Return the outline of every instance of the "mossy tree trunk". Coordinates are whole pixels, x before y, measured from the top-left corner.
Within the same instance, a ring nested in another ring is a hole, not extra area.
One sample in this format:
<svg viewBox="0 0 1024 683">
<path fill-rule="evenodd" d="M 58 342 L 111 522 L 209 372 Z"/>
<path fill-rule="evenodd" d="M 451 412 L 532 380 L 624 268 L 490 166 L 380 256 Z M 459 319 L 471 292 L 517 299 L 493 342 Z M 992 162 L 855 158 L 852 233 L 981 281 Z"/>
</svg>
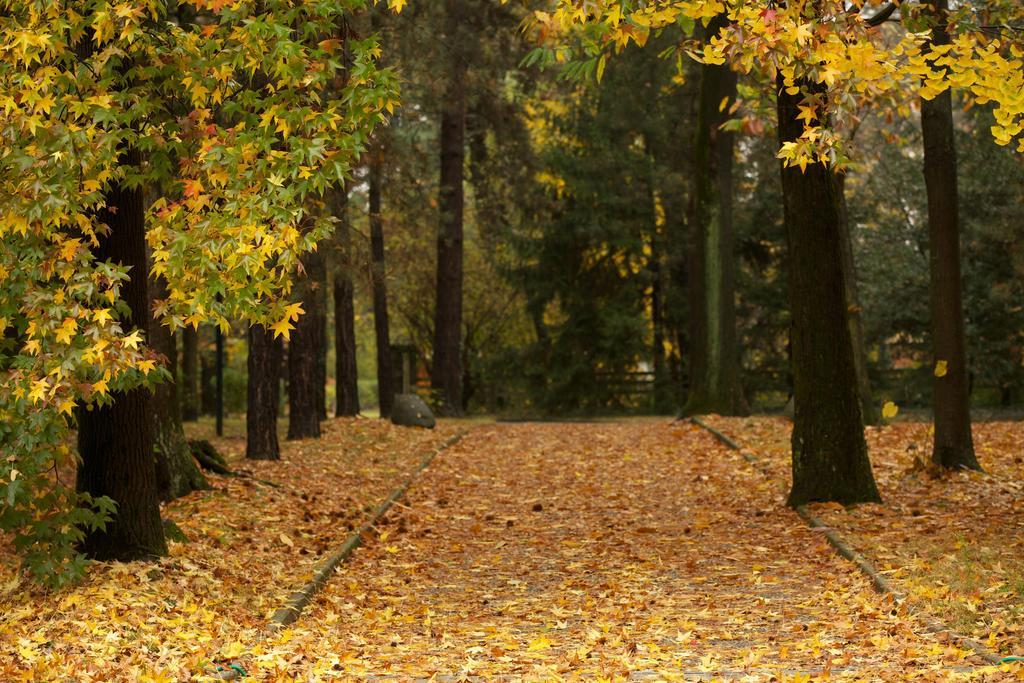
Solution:
<svg viewBox="0 0 1024 683">
<path fill-rule="evenodd" d="M 841 190 L 835 171 L 815 162 L 802 173 L 799 167 L 781 168 L 787 246 L 790 308 L 792 320 L 791 341 L 795 412 L 792 439 L 792 485 L 788 502 L 792 507 L 814 501 L 832 501 L 848 504 L 880 500 L 868 457 L 864 434 L 853 349 L 848 323 L 845 279 L 843 271 Z M 797 140 L 803 132 L 803 121 L 797 118 L 803 95 L 787 93 L 780 76 L 778 84 L 778 129 L 781 143 Z M 798 84 L 813 93 L 816 86 L 807 82 Z"/>
<path fill-rule="evenodd" d="M 396 388 L 392 386 L 393 373 L 390 343 L 386 274 L 384 231 L 381 202 L 383 175 L 383 150 L 378 140 L 371 152 L 369 167 L 369 187 L 368 191 L 370 236 L 371 242 L 371 269 L 375 334 L 377 351 L 377 369 L 379 408 L 381 418 L 390 417 Z"/>
<path fill-rule="evenodd" d="M 158 490 L 161 500 L 173 500 L 196 490 L 209 489 L 209 484 L 193 457 L 183 430 L 177 383 L 177 356 L 174 336 L 169 329 L 155 320 L 149 319 L 149 346 L 166 358 L 166 367 L 172 377 L 156 385 L 150 400 Z M 150 278 L 149 284 L 152 300 L 166 298 L 166 289 L 162 278 Z"/>
<path fill-rule="evenodd" d="M 337 190 L 334 200 L 335 215 L 339 220 L 336 238 L 336 255 L 333 281 L 335 345 L 336 417 L 359 415 L 360 410 L 358 388 L 358 373 L 356 351 L 354 297 L 354 285 L 351 277 L 352 265 L 350 226 L 348 220 L 348 187 Z"/>
<path fill-rule="evenodd" d="M 981 469 L 974 451 L 969 402 L 969 386 L 966 363 L 966 345 L 962 296 L 957 162 L 952 113 L 951 91 L 947 90 L 931 100 L 921 100 L 921 116 L 924 151 L 924 173 L 927 195 L 929 234 L 930 305 L 933 357 L 933 390 L 934 434 L 932 460 L 936 465 L 946 468 Z M 934 23 L 931 34 L 931 43 L 942 45 L 951 42 L 947 26 L 948 0 L 928 0 L 927 5 Z"/>
<path fill-rule="evenodd" d="M 854 351 L 854 359 L 863 420 L 865 424 L 878 425 L 881 417 L 879 408 L 872 394 L 867 362 L 867 356 L 864 340 L 863 328 L 850 225 L 845 194 L 845 174 L 837 174 L 841 203 L 841 233 L 840 245 L 842 249 L 843 268 L 846 290 L 847 320 Z"/>
<path fill-rule="evenodd" d="M 737 75 L 726 66 L 702 65 L 698 113 L 693 151 L 695 173 L 691 202 L 690 225 L 692 234 L 689 277 L 690 317 L 691 322 L 689 351 L 690 379 L 688 398 L 683 412 L 687 414 L 712 413 L 742 415 L 750 413 L 740 382 L 739 355 L 736 334 L 734 233 L 732 216 L 734 135 L 720 127 L 729 118 L 729 107 L 736 99 Z M 713 36 L 726 24 L 726 17 L 720 16 L 713 20 L 707 31 Z"/>
</svg>

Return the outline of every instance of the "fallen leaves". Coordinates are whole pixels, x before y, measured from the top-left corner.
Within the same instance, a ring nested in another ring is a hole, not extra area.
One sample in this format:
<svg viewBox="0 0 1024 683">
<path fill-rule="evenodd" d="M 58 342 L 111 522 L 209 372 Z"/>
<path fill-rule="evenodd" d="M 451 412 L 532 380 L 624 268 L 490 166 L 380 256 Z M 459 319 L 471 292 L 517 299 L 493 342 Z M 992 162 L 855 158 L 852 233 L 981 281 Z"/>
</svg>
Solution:
<svg viewBox="0 0 1024 683">
<path fill-rule="evenodd" d="M 847 538 L 920 608 L 958 631 L 988 645 L 993 650 L 1009 656 L 1024 652 L 1024 463 L 1019 446 L 1024 439 L 1024 423 L 980 420 L 974 424 L 975 450 L 987 473 L 949 472 L 938 475 L 928 464 L 932 435 L 930 423 L 909 419 L 881 427 L 869 427 L 866 432 L 872 464 L 883 499 L 882 505 L 863 505 L 847 510 L 840 506 L 812 505 L 821 519 Z M 790 423 L 782 418 L 713 418 L 708 421 L 764 459 L 779 481 L 787 481 Z"/>
<path fill-rule="evenodd" d="M 251 662 L 255 675 L 273 678 L 279 661 L 303 656 L 288 672 L 302 680 L 361 679 L 586 680 L 691 680 L 698 677 L 744 681 L 847 680 L 944 680 L 992 675 L 955 644 L 938 640 L 892 601 L 875 593 L 863 577 L 784 507 L 783 486 L 765 478 L 702 430 L 663 421 L 645 420 L 611 424 L 529 424 L 480 426 L 434 462 L 413 489 L 387 543 L 369 543 L 311 605 L 287 641 L 276 642 Z"/>
<path fill-rule="evenodd" d="M 397 428 L 381 420 L 343 419 L 324 422 L 325 435 L 321 441 L 282 442 L 281 462 L 244 461 L 244 439 L 237 436 L 215 441 L 235 470 L 248 472 L 252 477 L 210 477 L 214 490 L 191 494 L 164 507 L 163 516 L 175 522 L 191 541 L 170 544 L 170 556 L 152 564 L 96 563 L 83 583 L 55 594 L 19 585 L 16 558 L 4 538 L 0 550 L 0 680 L 65 681 L 179 681 L 213 673 L 215 669 L 249 653 L 267 654 L 261 637 L 270 613 L 284 603 L 290 592 L 308 579 L 323 556 L 334 551 L 380 502 L 407 477 L 425 455 L 455 431 L 444 424 L 434 431 Z M 261 673 L 272 678 L 299 665 L 289 656 Z M 240 425 L 228 423 L 238 434 Z M 276 482 L 277 488 L 257 480 Z"/>
<path fill-rule="evenodd" d="M 330 421 L 323 442 L 288 442 L 281 463 L 240 462 L 241 439 L 220 441 L 236 468 L 281 485 L 280 490 L 247 478 L 215 480 L 216 489 L 177 501 L 164 510 L 193 541 L 172 546 L 172 556 L 153 565 L 99 564 L 84 585 L 53 595 L 15 585 L 0 600 L 0 662 L 2 680 L 182 680 L 207 677 L 218 667 L 239 666 L 255 680 L 424 679 L 435 675 L 456 680 L 689 680 L 701 678 L 747 681 L 870 680 L 1007 680 L 1021 675 L 1021 666 L 984 667 L 945 635 L 932 633 L 890 598 L 874 593 L 866 579 L 784 506 L 788 427 L 781 419 L 714 420 L 757 454 L 776 479 L 768 479 L 700 428 L 658 420 L 595 424 L 481 425 L 436 460 L 294 625 L 265 636 L 266 617 L 414 466 L 456 427 L 442 422 L 437 432 L 401 430 L 376 420 Z M 981 625 L 979 635 L 1005 651 L 1019 643 L 1021 623 L 1010 597 L 1020 566 L 1020 463 L 994 461 L 1022 437 L 1019 426 L 978 427 L 979 453 L 996 477 L 964 473 L 937 481 L 904 466 L 927 435 L 925 426 L 902 423 L 868 433 L 886 503 L 852 510 L 822 505 L 815 512 L 846 533 L 925 604 L 956 600 Z M 950 579 L 966 555 L 974 564 L 970 590 Z M 7 568 L 0 585 L 15 578 Z"/>
</svg>

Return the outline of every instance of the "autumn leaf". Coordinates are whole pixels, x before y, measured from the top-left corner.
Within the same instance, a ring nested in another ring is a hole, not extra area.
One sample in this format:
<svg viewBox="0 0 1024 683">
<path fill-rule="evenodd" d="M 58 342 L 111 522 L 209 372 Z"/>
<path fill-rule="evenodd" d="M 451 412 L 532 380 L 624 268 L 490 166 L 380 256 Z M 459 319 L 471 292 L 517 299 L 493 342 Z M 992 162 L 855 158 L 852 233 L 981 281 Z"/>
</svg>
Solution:
<svg viewBox="0 0 1024 683">
<path fill-rule="evenodd" d="M 552 641 L 545 636 L 540 636 L 530 641 L 528 645 L 527 650 L 531 652 L 546 650 L 552 647 Z"/>
</svg>

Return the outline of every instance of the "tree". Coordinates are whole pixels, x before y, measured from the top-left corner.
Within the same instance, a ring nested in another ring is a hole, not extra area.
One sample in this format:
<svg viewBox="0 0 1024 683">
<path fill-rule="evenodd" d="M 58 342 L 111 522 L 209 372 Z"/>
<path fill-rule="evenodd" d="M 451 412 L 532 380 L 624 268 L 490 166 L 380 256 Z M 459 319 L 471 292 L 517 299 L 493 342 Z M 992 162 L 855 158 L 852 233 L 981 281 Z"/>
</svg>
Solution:
<svg viewBox="0 0 1024 683">
<path fill-rule="evenodd" d="M 161 500 L 172 500 L 194 491 L 210 488 L 208 482 L 194 459 L 183 430 L 181 405 L 179 400 L 177 374 L 177 356 L 174 335 L 171 330 L 149 317 L 148 324 L 149 346 L 165 358 L 165 368 L 169 377 L 155 386 L 151 395 L 145 397 L 150 403 L 154 457 L 156 465 L 158 492 Z M 148 284 L 151 301 L 165 295 L 165 284 L 161 278 L 151 278 Z"/>
<path fill-rule="evenodd" d="M 792 440 L 792 486 L 788 501 L 793 507 L 814 501 L 834 501 L 846 504 L 880 500 L 867 454 L 857 385 L 854 352 L 848 327 L 846 282 L 842 252 L 843 228 L 842 189 L 835 171 L 819 163 L 803 169 L 782 165 L 782 182 L 787 245 L 795 413 Z M 806 121 L 799 118 L 806 99 L 801 91 L 792 94 L 780 75 L 778 99 L 778 127 L 781 146 L 802 138 Z M 811 98 L 822 90 L 806 82 L 800 84 Z"/>
<path fill-rule="evenodd" d="M 931 334 L 934 359 L 933 386 L 934 432 L 932 459 L 936 465 L 947 468 L 981 469 L 974 452 L 971 425 L 961 277 L 960 228 L 956 151 L 955 147 L 951 91 L 946 89 L 932 98 L 921 98 L 921 124 L 924 152 L 924 172 L 928 207 Z M 933 49 L 950 44 L 948 25 L 948 0 L 926 0 L 932 25 L 930 45 Z"/>
<path fill-rule="evenodd" d="M 846 299 L 847 323 L 853 349 L 855 370 L 863 420 L 865 424 L 875 425 L 879 423 L 881 416 L 873 398 L 868 370 L 860 303 L 858 292 L 857 273 L 855 264 L 846 194 L 846 173 L 839 173 L 837 177 L 840 195 L 840 246 Z"/>
<path fill-rule="evenodd" d="M 81 461 L 77 475 L 77 489 L 94 497 L 105 496 L 116 502 L 117 514 L 101 528 L 90 529 L 81 543 L 88 556 L 98 559 L 133 560 L 166 554 L 166 548 L 161 521 L 153 446 L 153 424 L 148 389 L 137 387 L 113 393 L 107 405 L 83 407 L 77 411 L 78 448 Z M 142 188 L 123 184 L 108 189 L 99 219 L 108 229 L 99 239 L 92 255 L 99 261 L 108 261 L 132 272 L 124 287 L 123 298 L 128 310 L 126 322 L 136 328 L 147 329 L 149 304 L 146 273 L 145 212 Z M 127 150 L 122 158 L 123 166 L 137 166 L 142 158 L 136 150 Z"/>
<path fill-rule="evenodd" d="M 371 246 L 371 277 L 377 357 L 377 370 L 379 409 L 381 418 L 390 417 L 396 388 L 392 386 L 393 376 L 392 359 L 389 326 L 383 218 L 381 212 L 381 192 L 383 156 L 382 143 L 378 140 L 377 144 L 371 149 L 368 166 L 368 212 Z"/>
<path fill-rule="evenodd" d="M 465 39 L 460 29 L 464 21 L 464 0 L 445 0 L 445 17 L 444 30 L 449 46 L 446 62 L 446 88 L 441 107 L 440 132 L 440 174 L 439 197 L 440 221 L 437 239 L 437 271 L 432 368 L 432 386 L 439 394 L 441 414 L 458 415 L 463 412 L 461 347 L 463 292 L 463 231 L 466 106 L 466 86 L 467 64 L 461 44 Z"/>
<path fill-rule="evenodd" d="M 268 328 L 253 324 L 248 331 L 246 442 L 246 458 L 256 460 L 280 460 L 280 452 L 277 431 L 277 418 L 280 399 L 280 371 L 283 354 L 282 342 Z"/>
<path fill-rule="evenodd" d="M 348 188 L 337 190 L 334 199 L 334 212 L 339 223 L 335 240 L 335 247 L 338 257 L 335 262 L 333 281 L 335 342 L 336 417 L 359 415 L 360 410 L 358 388 L 358 370 L 356 360 L 354 285 L 351 275 L 352 265 L 352 243 L 348 212 Z"/>
<path fill-rule="evenodd" d="M 732 217 L 734 134 L 722 128 L 730 115 L 730 106 L 735 103 L 737 80 L 736 73 L 724 65 L 704 64 L 701 68 L 698 113 L 694 134 L 694 189 L 691 201 L 691 254 L 689 271 L 690 317 L 691 321 L 689 361 L 690 380 L 688 399 L 683 413 L 692 414 L 712 412 L 730 415 L 743 415 L 749 412 L 740 381 L 739 358 L 736 335 L 734 234 Z M 708 34 L 713 37 L 726 23 L 726 18 L 719 14 L 708 27 Z"/>
<path fill-rule="evenodd" d="M 31 38 L 0 55 L 0 94 L 7 117 L 0 146 L 0 237 L 4 241 L 0 317 L 3 335 L 0 415 L 34 425 L 31 435 L 2 432 L 4 450 L 18 457 L 3 463 L 0 496 L 9 502 L 0 517 L 40 576 L 58 583 L 82 570 L 72 546 L 86 533 L 83 547 L 98 556 L 142 557 L 163 551 L 148 403 L 134 396 L 157 380 L 157 356 L 143 344 L 147 242 L 152 251 L 151 274 L 167 281 L 167 295 L 154 304 L 154 317 L 172 331 L 210 321 L 224 327 L 229 319 L 254 321 L 284 337 L 301 312 L 287 302 L 297 260 L 330 231 L 329 222 L 315 217 L 305 235 L 307 197 L 320 194 L 349 175 L 371 130 L 393 105 L 394 78 L 374 68 L 375 42 L 327 40 L 343 17 L 366 6 L 363 0 L 332 2 L 288 0 L 264 7 L 203 3 L 202 22 L 181 21 L 178 3 L 149 3 L 113 13 L 104 2 L 71 13 L 63 5 L 23 1 L 8 3 L 3 14 L 4 28 Z M 64 445 L 73 414 L 81 419 L 78 494 L 47 475 L 71 455 Z M 342 68 L 341 50 L 361 78 L 325 95 Z M 155 199 L 146 209 L 142 190 Z"/>
<path fill-rule="evenodd" d="M 198 420 L 201 408 L 200 387 L 199 334 L 198 329 L 188 326 L 182 330 L 182 356 L 181 371 L 179 380 L 181 388 L 181 406 L 182 420 L 189 422 Z"/>
<path fill-rule="evenodd" d="M 304 315 L 300 317 L 289 339 L 287 356 L 288 370 L 288 391 L 289 413 L 288 439 L 320 438 L 320 422 L 323 417 L 321 398 L 323 387 L 320 369 L 326 328 L 326 267 L 322 256 L 318 251 L 304 255 L 303 262 L 305 274 L 299 282 L 297 289 L 297 301 L 302 304 Z"/>
</svg>

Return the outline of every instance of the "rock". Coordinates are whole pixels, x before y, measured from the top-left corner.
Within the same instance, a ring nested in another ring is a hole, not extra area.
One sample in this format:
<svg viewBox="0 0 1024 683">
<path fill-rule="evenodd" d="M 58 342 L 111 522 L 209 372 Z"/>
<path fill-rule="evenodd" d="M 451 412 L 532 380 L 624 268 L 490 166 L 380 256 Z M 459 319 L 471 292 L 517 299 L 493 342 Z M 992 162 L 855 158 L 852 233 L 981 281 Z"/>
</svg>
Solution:
<svg viewBox="0 0 1024 683">
<path fill-rule="evenodd" d="M 189 540 L 186 535 L 176 523 L 168 519 L 163 519 L 162 522 L 166 539 L 175 542 L 187 543 Z"/>
<path fill-rule="evenodd" d="M 424 401 L 417 394 L 396 394 L 391 413 L 391 421 L 395 424 L 401 426 L 413 426 L 433 429 L 436 424 L 435 417 Z"/>
</svg>

